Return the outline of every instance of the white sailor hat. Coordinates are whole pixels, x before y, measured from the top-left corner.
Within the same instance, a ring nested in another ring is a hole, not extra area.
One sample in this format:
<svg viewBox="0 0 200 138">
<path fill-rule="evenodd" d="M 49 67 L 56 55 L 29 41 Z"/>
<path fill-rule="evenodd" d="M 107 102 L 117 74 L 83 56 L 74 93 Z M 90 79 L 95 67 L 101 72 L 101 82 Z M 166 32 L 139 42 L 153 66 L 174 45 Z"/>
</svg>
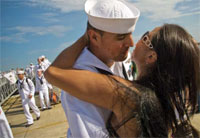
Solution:
<svg viewBox="0 0 200 138">
<path fill-rule="evenodd" d="M 38 70 L 37 68 L 37 72 L 42 71 L 43 71 L 43 70 L 39 68 Z"/>
<path fill-rule="evenodd" d="M 45 58 L 45 56 L 43 55 L 39 56 L 42 58 Z"/>
<path fill-rule="evenodd" d="M 88 16 L 88 20 L 91 25 L 97 29 L 104 31 L 113 33 L 122 34 L 133 32 L 135 28 L 136 24 L 137 21 L 140 15 L 140 12 L 132 3 L 124 1 L 125 0 L 87 0 L 85 4 L 85 12 L 86 12 Z"/>
<path fill-rule="evenodd" d="M 18 70 L 17 73 L 17 75 L 21 74 L 25 74 L 26 73 L 22 70 Z"/>
</svg>

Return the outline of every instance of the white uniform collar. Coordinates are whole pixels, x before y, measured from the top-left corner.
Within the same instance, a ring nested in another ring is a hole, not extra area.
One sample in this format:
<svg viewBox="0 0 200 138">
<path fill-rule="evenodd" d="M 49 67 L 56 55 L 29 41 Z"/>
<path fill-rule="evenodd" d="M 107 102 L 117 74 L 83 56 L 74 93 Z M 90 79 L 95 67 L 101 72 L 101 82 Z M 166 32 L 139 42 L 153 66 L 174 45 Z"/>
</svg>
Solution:
<svg viewBox="0 0 200 138">
<path fill-rule="evenodd" d="M 112 72 L 108 66 L 106 65 L 92 53 L 89 51 L 87 47 L 85 48 L 84 49 L 76 62 L 76 64 L 86 65 L 87 66 L 91 66 L 105 70 L 111 73 L 112 73 Z"/>
<path fill-rule="evenodd" d="M 21 83 L 27 78 L 24 77 L 21 81 L 19 78 L 19 82 Z"/>
</svg>

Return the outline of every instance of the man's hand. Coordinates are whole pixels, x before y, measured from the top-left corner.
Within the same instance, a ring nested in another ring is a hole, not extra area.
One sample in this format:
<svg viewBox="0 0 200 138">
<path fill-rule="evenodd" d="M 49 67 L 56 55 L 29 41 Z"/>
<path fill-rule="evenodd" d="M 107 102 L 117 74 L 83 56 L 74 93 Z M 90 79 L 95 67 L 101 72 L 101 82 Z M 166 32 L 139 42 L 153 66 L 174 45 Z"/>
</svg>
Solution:
<svg viewBox="0 0 200 138">
<path fill-rule="evenodd" d="M 30 100 L 32 97 L 31 93 L 28 97 Z"/>
</svg>

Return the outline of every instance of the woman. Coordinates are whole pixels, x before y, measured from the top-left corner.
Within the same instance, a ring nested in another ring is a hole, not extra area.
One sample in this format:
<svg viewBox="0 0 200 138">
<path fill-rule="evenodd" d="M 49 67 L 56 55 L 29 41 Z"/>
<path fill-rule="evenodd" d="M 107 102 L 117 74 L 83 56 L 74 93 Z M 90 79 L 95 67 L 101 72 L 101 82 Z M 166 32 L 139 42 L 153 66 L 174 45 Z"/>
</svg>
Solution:
<svg viewBox="0 0 200 138">
<path fill-rule="evenodd" d="M 141 136 L 146 137 L 167 137 L 170 131 L 175 135 L 179 130 L 179 125 L 186 129 L 189 124 L 188 111 L 189 106 L 193 114 L 196 107 L 196 97 L 200 82 L 200 67 L 199 48 L 193 39 L 184 29 L 177 25 L 170 24 L 166 24 L 161 27 L 157 27 L 153 31 L 145 33 L 138 42 L 132 55 L 132 59 L 136 63 L 138 74 L 137 80 L 132 82 L 123 79 L 119 77 L 110 75 L 108 76 L 87 71 L 83 71 L 72 69 L 74 63 L 84 47 L 87 43 L 85 36 L 81 37 L 78 41 L 64 51 L 66 51 L 60 54 L 66 53 L 64 59 L 68 61 L 64 68 L 58 68 L 62 61 L 55 60 L 53 64 L 49 67 L 45 73 L 45 76 L 50 83 L 68 92 L 75 97 L 108 109 L 113 112 L 107 122 L 107 129 L 111 137 L 137 137 Z M 187 135 L 187 131 L 184 129 L 183 136 Z"/>
</svg>

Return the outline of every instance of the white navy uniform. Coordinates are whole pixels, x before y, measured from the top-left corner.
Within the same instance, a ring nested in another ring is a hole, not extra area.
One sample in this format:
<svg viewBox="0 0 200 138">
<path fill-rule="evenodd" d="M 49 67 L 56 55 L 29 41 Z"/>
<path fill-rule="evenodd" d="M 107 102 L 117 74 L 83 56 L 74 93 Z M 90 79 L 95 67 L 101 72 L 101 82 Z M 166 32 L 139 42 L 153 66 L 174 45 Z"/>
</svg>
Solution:
<svg viewBox="0 0 200 138">
<path fill-rule="evenodd" d="M 35 78 L 36 77 L 38 76 L 37 71 L 39 69 L 43 69 L 41 70 L 45 71 L 45 66 L 43 62 L 41 62 L 41 63 L 36 65 L 34 70 L 35 74 Z"/>
<path fill-rule="evenodd" d="M 51 63 L 46 57 L 43 62 L 44 66 L 45 71 L 50 65 Z"/>
<path fill-rule="evenodd" d="M 110 111 L 106 109 L 89 103 L 78 99 L 63 91 L 62 90 L 61 97 L 61 102 L 65 112 L 69 125 L 69 127 L 67 137 L 80 137 L 84 138 L 95 137 L 107 137 L 108 135 L 105 124 L 111 112 L 112 111 Z M 119 66 L 123 64 L 118 62 L 117 62 L 110 68 L 109 68 L 101 61 L 86 48 L 85 48 L 79 57 L 74 66 L 74 68 L 88 70 L 94 72 L 98 72 L 98 69 L 106 71 L 119 76 L 124 77 L 122 72 L 122 68 L 118 67 Z M 128 66 L 130 65 L 125 65 Z M 131 80 L 131 75 L 130 78 Z"/>
<path fill-rule="evenodd" d="M 48 106 L 48 108 L 50 107 L 49 94 L 48 87 L 48 83 L 42 74 L 39 78 L 37 75 L 36 80 L 36 91 L 39 92 L 40 101 L 41 107 L 42 109 L 46 109 Z M 46 103 L 45 105 L 44 99 L 45 98 Z"/>
<path fill-rule="evenodd" d="M 17 83 L 18 91 L 21 97 L 22 103 L 24 110 L 25 115 L 28 122 L 28 124 L 33 124 L 33 118 L 30 112 L 29 107 L 30 106 L 34 113 L 35 113 L 36 117 L 40 117 L 40 112 L 38 108 L 35 103 L 34 92 L 35 94 L 35 88 L 33 82 L 29 79 L 28 79 L 25 76 L 23 80 L 19 80 L 19 78 Z M 30 99 L 27 97 L 30 95 L 32 95 L 32 98 Z M 26 82 L 26 79 L 28 80 Z M 28 84 L 27 82 L 28 81 Z"/>
<path fill-rule="evenodd" d="M 13 138 L 13 135 L 10 127 L 6 117 L 0 105 L 0 138 Z"/>
</svg>

